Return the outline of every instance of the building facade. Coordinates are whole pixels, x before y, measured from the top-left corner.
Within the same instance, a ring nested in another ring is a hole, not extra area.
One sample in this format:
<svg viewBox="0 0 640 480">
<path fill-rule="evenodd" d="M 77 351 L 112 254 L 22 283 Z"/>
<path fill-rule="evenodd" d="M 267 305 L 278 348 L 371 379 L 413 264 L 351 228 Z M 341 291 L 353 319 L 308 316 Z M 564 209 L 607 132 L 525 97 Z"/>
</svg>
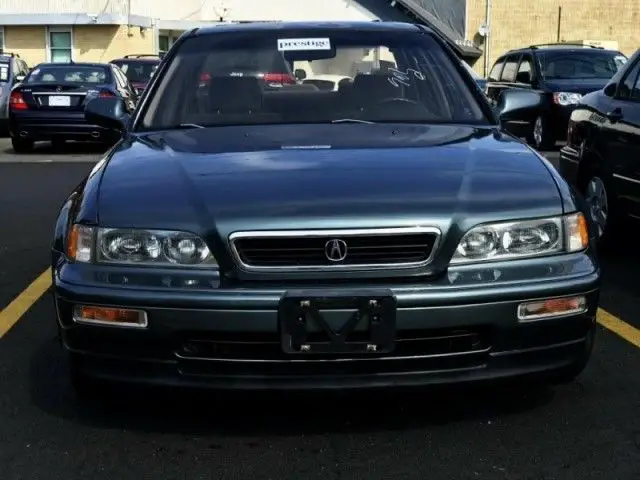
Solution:
<svg viewBox="0 0 640 480">
<path fill-rule="evenodd" d="M 537 0 L 529 2 L 522 0 L 467 0 L 465 36 L 483 50 L 483 54 L 473 65 L 475 70 L 485 77 L 498 56 L 509 50 L 534 44 L 551 43 L 560 41 L 599 44 L 605 47 L 618 49 L 628 57 L 640 47 L 640 2 L 625 0 Z M 488 26 L 488 34 L 484 31 L 483 26 Z"/>
<path fill-rule="evenodd" d="M 481 52 L 470 47 L 464 38 L 464 32 L 455 33 L 444 24 L 438 24 L 438 20 L 424 6 L 432 0 L 324 0 L 320 2 L 305 0 L 181 0 L 177 2 L 166 0 L 1 0 L 0 5 L 0 49 L 19 54 L 30 66 L 47 61 L 84 61 L 105 62 L 127 54 L 148 54 L 166 51 L 185 30 L 195 27 L 225 21 L 285 20 L 355 20 L 412 21 L 435 25 L 459 52 L 477 57 Z"/>
<path fill-rule="evenodd" d="M 359 20 L 410 21 L 429 25 L 449 41 L 450 45 L 483 76 L 497 57 L 508 50 L 536 43 L 550 43 L 558 40 L 608 42 L 629 56 L 640 44 L 640 31 L 637 27 L 640 16 L 640 2 L 624 0 L 538 0 L 531 2 L 518 0 L 182 0 L 0 0 L 0 50 L 17 53 L 31 66 L 44 61 L 107 61 L 128 54 L 146 54 L 164 52 L 187 29 L 216 22 L 270 20 Z"/>
</svg>

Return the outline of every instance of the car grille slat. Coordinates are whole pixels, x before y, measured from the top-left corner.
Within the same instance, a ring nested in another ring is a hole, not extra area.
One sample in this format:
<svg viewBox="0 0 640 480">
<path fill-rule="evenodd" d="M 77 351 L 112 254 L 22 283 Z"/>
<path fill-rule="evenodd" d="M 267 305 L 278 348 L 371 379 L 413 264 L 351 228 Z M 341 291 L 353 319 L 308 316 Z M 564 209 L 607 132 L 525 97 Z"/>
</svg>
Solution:
<svg viewBox="0 0 640 480">
<path fill-rule="evenodd" d="M 439 239 L 440 233 L 436 228 L 408 228 L 362 231 L 267 232 L 244 232 L 230 236 L 232 249 L 236 260 L 242 268 L 259 270 L 270 269 L 324 269 L 341 268 L 410 266 L 426 264 L 431 260 Z M 330 243 L 336 240 L 343 242 L 345 256 L 342 260 L 329 259 Z"/>
</svg>

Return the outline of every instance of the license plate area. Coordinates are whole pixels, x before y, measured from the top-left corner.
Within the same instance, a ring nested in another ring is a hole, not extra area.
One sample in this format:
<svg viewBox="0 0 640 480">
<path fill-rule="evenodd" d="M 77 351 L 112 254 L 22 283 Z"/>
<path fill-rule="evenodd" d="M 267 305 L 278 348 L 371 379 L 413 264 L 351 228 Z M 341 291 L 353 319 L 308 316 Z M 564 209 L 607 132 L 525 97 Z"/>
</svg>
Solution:
<svg viewBox="0 0 640 480">
<path fill-rule="evenodd" d="M 288 354 L 305 356 L 324 355 L 375 355 L 391 353 L 395 348 L 397 302 L 391 290 L 330 290 L 306 290 L 289 291 L 281 298 L 278 315 L 282 350 Z"/>
<path fill-rule="evenodd" d="M 48 103 L 49 106 L 54 107 L 69 107 L 71 104 L 71 100 L 69 96 L 49 96 Z"/>
</svg>

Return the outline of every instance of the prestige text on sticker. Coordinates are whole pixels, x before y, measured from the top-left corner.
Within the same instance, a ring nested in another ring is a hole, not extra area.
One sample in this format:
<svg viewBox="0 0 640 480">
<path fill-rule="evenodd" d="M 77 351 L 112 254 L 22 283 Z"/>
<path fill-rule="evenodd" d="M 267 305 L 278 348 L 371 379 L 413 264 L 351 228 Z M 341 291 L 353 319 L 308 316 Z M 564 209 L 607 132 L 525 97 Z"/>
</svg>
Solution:
<svg viewBox="0 0 640 480">
<path fill-rule="evenodd" d="M 330 38 L 292 38 L 290 39 L 278 39 L 277 42 L 279 51 L 289 51 L 312 50 L 331 50 Z"/>
</svg>

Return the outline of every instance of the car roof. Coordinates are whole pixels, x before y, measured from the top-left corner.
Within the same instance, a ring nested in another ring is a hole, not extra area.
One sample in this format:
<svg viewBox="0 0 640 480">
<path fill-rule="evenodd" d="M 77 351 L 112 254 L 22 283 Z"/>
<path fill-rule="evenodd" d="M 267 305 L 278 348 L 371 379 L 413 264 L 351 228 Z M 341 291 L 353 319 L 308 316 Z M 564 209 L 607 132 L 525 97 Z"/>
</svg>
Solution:
<svg viewBox="0 0 640 480">
<path fill-rule="evenodd" d="M 132 56 L 130 57 L 124 57 L 113 59 L 108 63 L 122 62 L 126 62 L 130 63 L 134 62 L 155 63 L 160 63 L 160 57 L 140 57 Z"/>
<path fill-rule="evenodd" d="M 42 62 L 37 65 L 38 68 L 48 66 L 80 66 L 101 67 L 108 67 L 109 65 L 105 63 L 93 62 Z"/>
<path fill-rule="evenodd" d="M 502 58 L 507 55 L 523 53 L 527 52 L 528 53 L 540 51 L 548 52 L 549 51 L 584 51 L 607 52 L 619 53 L 617 50 L 604 48 L 599 46 L 587 45 L 576 43 L 553 43 L 551 44 L 531 45 L 527 47 L 509 50 L 499 57 Z"/>
<path fill-rule="evenodd" d="M 283 30 L 312 30 L 323 29 L 327 30 L 336 29 L 349 29 L 363 31 L 418 31 L 422 28 L 423 31 L 432 31 L 427 27 L 419 26 L 415 24 L 403 22 L 361 21 L 329 21 L 313 22 L 258 21 L 254 22 L 227 22 L 196 28 L 191 33 L 195 35 L 207 35 L 222 32 L 272 31 Z"/>
</svg>

